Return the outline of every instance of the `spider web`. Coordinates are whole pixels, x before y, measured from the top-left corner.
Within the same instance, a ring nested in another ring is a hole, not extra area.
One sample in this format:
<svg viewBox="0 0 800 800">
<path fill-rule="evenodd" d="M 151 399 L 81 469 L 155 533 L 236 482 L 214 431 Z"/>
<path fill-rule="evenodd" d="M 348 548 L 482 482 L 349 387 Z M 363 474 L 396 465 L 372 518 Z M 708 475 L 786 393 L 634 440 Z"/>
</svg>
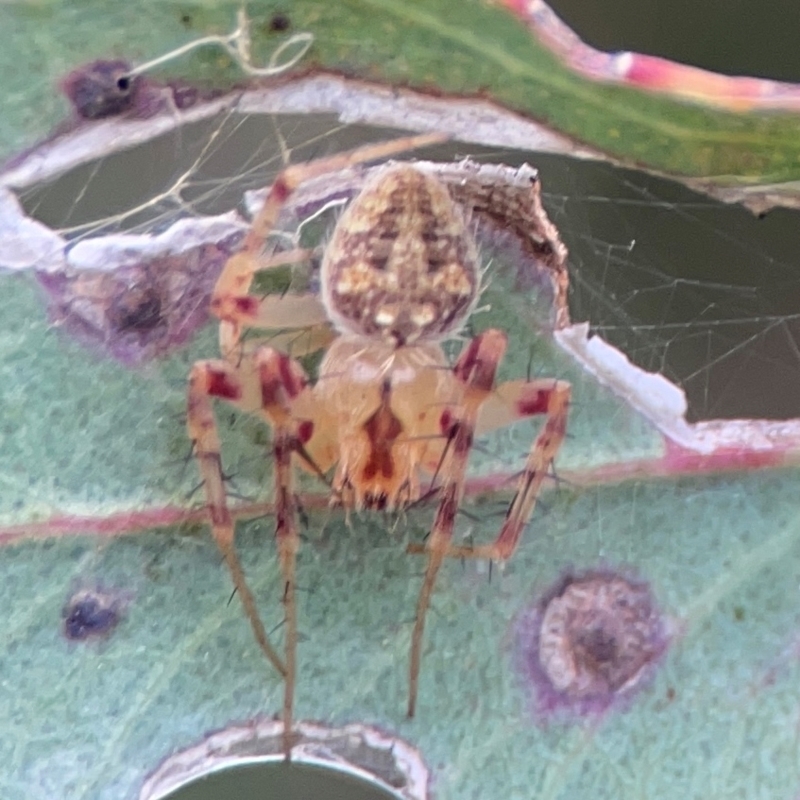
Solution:
<svg viewBox="0 0 800 800">
<path fill-rule="evenodd" d="M 310 718 L 373 720 L 412 739 L 435 768 L 441 797 L 529 796 L 628 796 L 721 796 L 732 787 L 754 797 L 762 786 L 800 785 L 796 762 L 797 584 L 796 475 L 782 472 L 653 483 L 663 439 L 631 405 L 629 391 L 646 400 L 659 374 L 686 390 L 690 420 L 749 418 L 791 420 L 798 416 L 797 215 L 780 209 L 762 219 L 691 192 L 677 183 L 602 164 L 543 154 L 451 143 L 423 153 L 440 162 L 467 155 L 480 162 L 538 166 L 546 209 L 570 250 L 570 316 L 627 357 L 619 367 L 626 389 L 601 387 L 592 374 L 602 362 L 573 360 L 574 340 L 553 332 L 552 297 L 538 286 L 516 284 L 518 253 L 500 237 L 482 236 L 492 309 L 476 316 L 475 326 L 503 324 L 513 339 L 503 378 L 532 375 L 568 377 L 576 390 L 568 441 L 558 461 L 566 476 L 546 497 L 517 556 L 489 582 L 486 564 L 448 565 L 432 618 L 423 672 L 424 724 L 397 722 L 405 692 L 406 630 L 418 584 L 417 570 L 382 519 L 345 521 L 307 506 L 310 545 L 301 552 L 301 579 L 307 586 L 298 704 Z M 51 538 L 21 543 L 3 563 L 10 681 L 16 686 L 4 797 L 20 796 L 19 786 L 42 788 L 42 796 L 129 797 L 162 756 L 208 730 L 266 707 L 278 708 L 279 685 L 268 681 L 236 606 L 222 607 L 229 590 L 199 513 L 197 530 L 145 532 L 98 547 L 96 535 L 167 524 L 171 517 L 137 513 L 173 502 L 183 508 L 194 483 L 181 419 L 185 376 L 193 359 L 216 356 L 215 330 L 200 313 L 217 271 L 248 225 L 247 192 L 258 192 L 281 167 L 396 134 L 384 129 L 341 125 L 334 117 L 238 113 L 221 105 L 215 114 L 151 136 L 138 133 L 121 146 L 117 122 L 96 123 L 60 151 L 56 142 L 6 170 L 6 208 L 22 207 L 0 233 L 2 262 L 22 274 L 2 277 L 10 301 L 3 335 L 4 478 L 3 537 L 16 541 L 20 527 Z M 506 681 L 511 620 L 565 568 L 596 564 L 627 564 L 653 584 L 681 644 L 642 702 L 609 724 L 541 730 Z M 68 585 L 125 586 L 129 620 L 105 651 L 67 650 L 51 633 Z M 475 473 L 488 489 L 459 519 L 460 534 L 490 539 L 507 504 L 507 473 L 518 470 L 536 427 L 522 425 L 479 443 Z M 270 484 L 260 425 L 222 410 L 223 456 L 236 488 L 248 496 Z M 272 622 L 279 625 L 276 571 L 268 518 L 239 526 L 243 559 Z M 334 192 L 282 220 L 278 247 L 317 242 L 329 231 L 344 195 Z M 283 273 L 273 291 L 314 286 L 311 273 Z M 613 465 L 637 464 L 636 478 L 615 487 Z M 569 479 L 595 469 L 601 486 L 577 487 Z M 412 515 L 395 527 L 422 536 L 424 523 Z M 109 520 L 121 508 L 129 517 L 118 528 Z M 51 519 L 57 511 L 73 515 L 61 528 Z M 155 295 L 137 289 L 143 280 L 154 281 Z M 198 314 L 189 330 L 174 321 Z M 57 539 L 64 531 L 95 536 Z"/>
<path fill-rule="evenodd" d="M 465 153 L 479 160 L 517 165 L 529 160 L 540 170 L 546 207 L 570 250 L 570 309 L 573 322 L 589 322 L 592 331 L 622 351 L 640 368 L 663 375 L 687 392 L 689 420 L 748 418 L 789 419 L 797 416 L 800 405 L 800 367 L 796 297 L 800 230 L 795 212 L 775 209 L 759 219 L 740 207 L 723 205 L 671 181 L 600 163 L 550 155 L 455 145 L 437 151 L 442 161 Z M 249 115 L 223 111 L 214 117 L 187 125 L 138 146 L 105 155 L 71 169 L 64 175 L 21 188 L 18 193 L 26 213 L 65 238 L 69 249 L 117 233 L 154 235 L 168 230 L 178 220 L 206 221 L 241 207 L 244 191 L 261 189 L 283 164 L 307 160 L 387 134 L 341 124 L 328 117 Z M 192 234 L 208 242 L 224 239 L 222 228 Z M 228 216 L 230 236 L 244 228 L 246 213 L 237 224 Z M 113 252 L 113 243 L 103 249 L 104 258 Z M 113 259 L 101 268 L 113 269 Z"/>
<path fill-rule="evenodd" d="M 798 233 L 796 214 L 777 212 L 760 219 L 737 207 L 725 207 L 668 182 L 592 164 L 596 188 L 583 195 L 574 182 L 554 218 L 570 244 L 572 257 L 573 319 L 590 319 L 594 330 L 628 354 L 634 362 L 649 371 L 660 372 L 687 391 L 690 419 L 753 417 L 785 419 L 798 415 L 798 324 L 796 308 L 791 299 L 797 288 Z"/>
</svg>

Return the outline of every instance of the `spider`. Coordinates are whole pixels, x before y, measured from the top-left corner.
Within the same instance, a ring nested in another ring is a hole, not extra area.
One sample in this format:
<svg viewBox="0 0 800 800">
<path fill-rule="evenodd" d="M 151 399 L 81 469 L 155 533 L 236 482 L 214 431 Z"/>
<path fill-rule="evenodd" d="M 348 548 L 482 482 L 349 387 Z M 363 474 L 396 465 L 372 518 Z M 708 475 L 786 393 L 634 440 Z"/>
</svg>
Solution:
<svg viewBox="0 0 800 800">
<path fill-rule="evenodd" d="M 411 640 L 408 716 L 415 714 L 425 618 L 438 573 L 445 557 L 483 558 L 503 562 L 513 554 L 551 464 L 564 438 L 570 397 L 570 384 L 556 379 L 517 380 L 495 385 L 495 374 L 506 348 L 507 336 L 499 329 L 489 329 L 467 341 L 454 364 L 448 362 L 440 342 L 461 332 L 481 293 L 482 268 L 467 216 L 440 179 L 410 163 L 390 163 L 377 170 L 340 217 L 322 256 L 320 297 L 310 294 L 259 297 L 249 293 L 256 273 L 297 259 L 292 253 L 264 256 L 265 242 L 289 196 L 306 180 L 444 140 L 440 135 L 411 136 L 285 168 L 276 178 L 239 251 L 227 261 L 212 295 L 211 311 L 220 321 L 221 359 L 196 361 L 189 376 L 187 426 L 203 481 L 212 531 L 261 650 L 284 679 L 283 726 L 286 757 L 291 754 L 297 635 L 295 563 L 299 542 L 293 472 L 298 467 L 317 474 L 330 485 L 333 503 L 348 509 L 404 509 L 421 498 L 424 475 L 439 503 L 426 543 L 407 548 L 427 558 Z M 233 518 L 227 503 L 218 436 L 211 402 L 215 397 L 262 418 L 272 429 L 277 550 L 284 583 L 285 643 L 282 657 L 270 642 L 235 551 Z M 496 541 L 474 547 L 452 543 L 456 514 L 463 494 L 467 462 L 474 436 L 535 414 L 546 414 L 544 425 L 533 443 Z M 271 330 L 311 328 L 309 349 L 328 347 L 312 384 L 298 361 L 280 348 L 242 334 L 250 328 Z"/>
</svg>

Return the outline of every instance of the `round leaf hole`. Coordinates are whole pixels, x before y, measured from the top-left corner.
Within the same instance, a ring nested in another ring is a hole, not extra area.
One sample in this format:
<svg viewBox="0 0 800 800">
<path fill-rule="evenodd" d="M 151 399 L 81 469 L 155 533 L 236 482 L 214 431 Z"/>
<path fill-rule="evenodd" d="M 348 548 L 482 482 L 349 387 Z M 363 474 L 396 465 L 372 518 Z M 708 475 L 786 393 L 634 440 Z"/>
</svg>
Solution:
<svg viewBox="0 0 800 800">
<path fill-rule="evenodd" d="M 213 800 L 230 797 L 239 800 L 389 800 L 428 800 L 429 772 L 418 752 L 408 742 L 376 728 L 356 723 L 336 728 L 308 722 L 297 723 L 293 729 L 294 744 L 290 763 L 284 759 L 282 725 L 279 721 L 261 719 L 229 727 L 208 735 L 193 746 L 170 756 L 146 779 L 138 800 Z"/>
<path fill-rule="evenodd" d="M 283 759 L 236 765 L 204 776 L 191 782 L 164 796 L 164 800 L 217 800 L 222 797 L 236 798 L 240 800 L 314 800 L 318 798 L 326 800 L 397 800 L 401 796 L 390 791 L 364 776 L 338 768 L 301 763 L 286 763 Z"/>
</svg>

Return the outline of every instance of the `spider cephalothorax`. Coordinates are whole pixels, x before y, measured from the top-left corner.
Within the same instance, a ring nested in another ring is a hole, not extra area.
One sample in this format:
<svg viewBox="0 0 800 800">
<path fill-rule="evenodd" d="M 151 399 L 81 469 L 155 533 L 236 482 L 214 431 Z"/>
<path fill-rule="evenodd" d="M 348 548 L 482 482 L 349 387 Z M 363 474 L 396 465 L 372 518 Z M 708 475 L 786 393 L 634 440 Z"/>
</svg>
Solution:
<svg viewBox="0 0 800 800">
<path fill-rule="evenodd" d="M 285 680 L 283 715 L 287 756 L 290 751 L 297 641 L 295 563 L 299 540 L 293 470 L 299 466 L 326 477 L 332 471 L 332 501 L 347 508 L 402 508 L 420 499 L 421 477 L 425 475 L 439 506 L 426 544 L 408 549 L 426 554 L 428 563 L 419 599 L 412 639 L 408 714 L 414 715 L 425 616 L 438 572 L 445 556 L 478 557 L 502 561 L 510 557 L 531 514 L 542 482 L 564 436 L 570 389 L 566 382 L 550 379 L 520 380 L 495 385 L 495 374 L 507 346 L 504 332 L 489 328 L 466 343 L 454 365 L 446 357 L 439 342 L 462 329 L 480 294 L 481 269 L 468 218 L 439 178 L 410 164 L 393 165 L 377 171 L 341 216 L 324 253 L 321 274 L 321 298 L 309 294 L 257 297 L 249 293 L 255 273 L 294 260 L 291 253 L 265 259 L 261 251 L 283 205 L 301 182 L 348 166 L 442 140 L 437 135 L 405 138 L 283 170 L 273 184 L 240 253 L 229 259 L 215 288 L 210 308 L 221 321 L 220 336 L 223 359 L 197 362 L 191 372 L 188 394 L 188 429 L 202 473 L 213 533 L 226 561 L 260 647 Z M 220 458 L 220 445 L 210 401 L 215 396 L 263 418 L 273 430 L 276 535 L 285 588 L 285 655 L 281 658 L 270 642 L 234 551 L 234 522 L 227 504 Z M 456 515 L 462 496 L 468 458 L 474 435 L 535 414 L 546 414 L 546 421 L 532 447 L 498 538 L 487 545 L 459 546 L 452 543 Z M 313 383 L 298 362 L 278 347 L 241 336 L 246 329 L 309 329 L 308 350 L 328 346 Z M 331 322 L 339 334 L 331 341 Z M 552 226 L 545 219 L 546 239 Z"/>
</svg>

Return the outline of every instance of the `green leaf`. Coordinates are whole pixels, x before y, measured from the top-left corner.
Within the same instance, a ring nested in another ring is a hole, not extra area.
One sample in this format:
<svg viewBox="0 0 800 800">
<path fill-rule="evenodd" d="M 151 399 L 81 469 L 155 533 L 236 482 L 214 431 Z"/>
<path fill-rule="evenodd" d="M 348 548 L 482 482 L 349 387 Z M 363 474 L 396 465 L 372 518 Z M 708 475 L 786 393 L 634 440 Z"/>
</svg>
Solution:
<svg viewBox="0 0 800 800">
<path fill-rule="evenodd" d="M 301 642 L 296 710 L 300 718 L 336 725 L 358 721 L 372 724 L 417 746 L 431 773 L 438 798 L 497 797 L 789 797 L 800 787 L 796 753 L 798 642 L 796 594 L 800 567 L 796 469 L 717 476 L 656 477 L 669 452 L 659 431 L 574 362 L 552 339 L 550 296 L 519 281 L 519 254 L 488 240 L 482 250 L 492 280 L 483 300 L 492 308 L 474 319 L 475 330 L 500 325 L 511 337 L 502 380 L 532 374 L 570 379 L 574 390 L 567 441 L 558 458 L 558 481 L 551 481 L 515 556 L 501 571 L 473 562 L 445 564 L 426 629 L 418 717 L 406 720 L 408 644 L 423 562 L 405 554 L 405 543 L 425 537 L 435 508 L 429 504 L 395 518 L 320 510 L 326 499 L 313 479 L 302 484 L 307 514 L 299 565 Z M 184 350 L 132 369 L 49 323 L 42 289 L 30 274 L 0 275 L 4 311 L 0 318 L 0 581 L 2 600 L 0 675 L 5 703 L 0 740 L 2 798 L 133 798 L 161 760 L 225 725 L 279 712 L 283 686 L 254 643 L 200 509 L 184 426 L 185 378 L 194 359 L 217 356 L 215 325 L 206 326 Z M 294 30 L 312 30 L 317 42 L 306 64 L 442 92 L 488 94 L 608 149 L 622 119 L 620 157 L 659 160 L 668 170 L 796 176 L 797 154 L 788 118 L 733 117 L 578 83 L 535 47 L 527 33 L 498 8 L 467 2 L 457 17 L 442 4 L 344 3 L 253 6 L 255 62 L 265 63 L 280 37 L 267 31 L 271 11 L 288 13 Z M 519 661 L 520 618 L 569 570 L 620 569 L 648 583 L 672 637 L 667 652 L 625 708 L 591 720 L 559 719 L 543 725 Z M 200 35 L 229 32 L 237 5 L 87 4 L 4 6 L 2 13 L 15 46 L 3 49 L 6 109 L 0 131 L 3 152 L 28 147 L 64 116 L 52 84 L 81 61 L 108 55 L 145 61 Z M 479 441 L 472 456 L 472 493 L 458 522 L 458 536 L 489 542 L 499 528 L 514 486 L 504 479 L 519 469 L 538 426 L 525 422 Z M 257 421 L 220 409 L 224 461 L 240 492 L 253 502 L 269 500 L 271 475 L 264 429 Z M 275 556 L 271 517 L 240 521 L 237 546 L 268 627 L 280 642 L 283 589 Z M 615 326 L 648 348 L 615 283 L 587 278 L 590 267 L 609 269 L 612 248 L 628 246 L 630 230 L 603 239 L 589 213 L 570 230 L 574 242 L 594 242 L 585 261 L 572 266 L 581 295 L 613 310 Z M 71 596 L 98 590 L 121 619 L 103 637 L 68 642 L 64 617 Z M 176 70 L 226 85 L 241 78 L 230 58 L 212 49 L 173 63 Z M 49 224 L 68 228 L 101 172 L 93 161 Z M 291 121 L 306 145 L 291 156 L 311 158 L 320 144 L 307 131 L 317 124 L 326 148 L 332 121 Z M 241 187 L 226 173 L 200 185 L 229 208 L 239 201 Z M 232 172 L 261 184 L 274 156 L 256 149 Z M 197 161 L 193 136 L 182 130 L 167 173 L 182 173 L 178 155 Z M 137 202 L 121 179 L 102 199 Z M 550 184 L 549 208 L 566 207 L 568 192 Z M 650 269 L 662 288 L 692 281 Z M 685 216 L 689 201 L 669 200 L 669 221 Z M 716 229 L 726 236 L 739 225 L 728 216 Z M 27 197 L 46 205 L 48 187 Z M 144 201 L 157 194 L 148 182 Z"/>
<path fill-rule="evenodd" d="M 313 0 L 279 3 L 251 3 L 247 10 L 251 20 L 252 62 L 261 66 L 292 32 L 311 32 L 315 38 L 313 48 L 297 69 L 331 71 L 352 77 L 444 95 L 490 98 L 618 160 L 678 175 L 709 178 L 724 185 L 792 182 L 800 178 L 800 140 L 796 113 L 729 113 L 675 101 L 663 96 L 591 82 L 567 70 L 510 12 L 481 0 L 464 0 L 455 16 L 448 0 L 341 0 L 335 4 Z M 237 4 L 193 5 L 150 3 L 106 8 L 86 2 L 77 4 L 13 5 L 2 10 L 17 47 L 4 49 L 7 112 L 0 128 L 0 150 L 18 147 L 48 132 L 64 113 L 64 104 L 53 96 L 54 83 L 76 65 L 100 57 L 122 57 L 139 64 L 200 37 L 227 34 L 233 29 Z M 246 77 L 220 46 L 207 46 L 167 64 L 165 74 L 220 89 L 241 84 Z M 289 18 L 290 32 L 274 32 L 269 21 L 277 11 Z"/>
</svg>

